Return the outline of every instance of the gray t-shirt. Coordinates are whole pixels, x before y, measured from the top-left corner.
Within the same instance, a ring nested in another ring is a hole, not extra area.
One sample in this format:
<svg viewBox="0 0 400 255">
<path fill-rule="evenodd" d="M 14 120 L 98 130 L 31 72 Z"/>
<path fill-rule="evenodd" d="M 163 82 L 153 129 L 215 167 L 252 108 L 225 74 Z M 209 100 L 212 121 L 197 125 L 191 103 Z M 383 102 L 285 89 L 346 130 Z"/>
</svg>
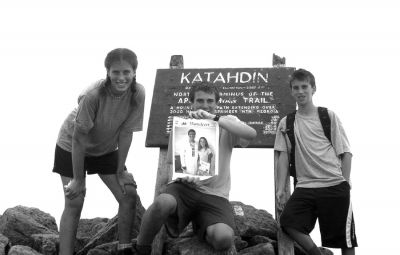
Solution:
<svg viewBox="0 0 400 255">
<path fill-rule="evenodd" d="M 331 120 L 331 138 L 332 142 L 331 144 L 325 135 L 317 112 L 314 116 L 306 116 L 296 113 L 294 128 L 296 146 L 295 151 L 296 173 L 298 182 L 296 187 L 311 188 L 316 188 L 333 186 L 345 181 L 341 169 L 341 161 L 339 156 L 345 152 L 350 152 L 350 146 L 346 135 L 342 125 L 336 114 L 332 111 L 328 109 L 328 113 Z M 289 139 L 281 131 L 286 129 L 286 116 L 280 121 L 277 132 L 274 149 L 280 151 L 290 152 L 291 146 Z"/>
<path fill-rule="evenodd" d="M 112 94 L 109 88 L 105 86 L 105 80 L 101 80 L 96 82 L 84 91 L 78 98 L 78 107 L 70 113 L 64 122 L 60 130 L 57 142 L 58 146 L 67 151 L 72 151 L 72 137 L 75 127 L 81 132 L 88 135 L 88 142 L 86 150 L 86 156 L 100 156 L 115 151 L 118 147 L 118 137 L 121 132 L 134 132 L 142 130 L 145 95 L 144 87 L 140 84 L 136 83 L 136 91 L 134 95 L 130 89 L 122 95 L 118 97 Z M 135 97 L 136 104 L 132 107 L 131 102 L 131 97 Z"/>
</svg>

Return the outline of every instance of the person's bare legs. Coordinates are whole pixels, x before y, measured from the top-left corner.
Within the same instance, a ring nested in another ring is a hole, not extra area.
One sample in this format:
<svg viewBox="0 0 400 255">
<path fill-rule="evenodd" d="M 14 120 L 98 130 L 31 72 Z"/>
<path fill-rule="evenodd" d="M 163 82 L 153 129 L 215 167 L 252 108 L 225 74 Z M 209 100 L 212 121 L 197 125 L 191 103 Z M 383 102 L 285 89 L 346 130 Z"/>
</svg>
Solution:
<svg viewBox="0 0 400 255">
<path fill-rule="evenodd" d="M 147 209 L 143 216 L 139 233 L 137 239 L 137 244 L 140 246 L 148 246 L 152 244 L 154 238 L 157 234 L 163 225 L 167 220 L 169 216 L 176 212 L 177 201 L 172 195 L 163 193 L 158 196 L 154 201 L 152 205 Z"/>
<path fill-rule="evenodd" d="M 118 215 L 118 239 L 120 244 L 131 244 L 131 233 L 136 215 L 136 205 L 137 195 L 136 188 L 132 185 L 125 185 L 126 193 L 127 194 L 123 194 L 121 187 L 118 183 L 116 175 L 99 175 L 102 180 L 110 190 L 113 194 L 119 204 Z"/>
<path fill-rule="evenodd" d="M 84 198 L 85 194 L 83 193 L 76 198 L 71 200 L 64 196 L 65 201 L 64 210 L 61 217 L 60 224 L 60 231 L 59 236 L 60 240 L 59 249 L 59 255 L 72 255 L 74 252 L 75 240 L 79 221 L 84 202 Z M 71 178 L 61 176 L 63 187 L 68 184 Z"/>
<path fill-rule="evenodd" d="M 291 238 L 297 242 L 303 249 L 311 255 L 322 255 L 322 254 L 309 235 L 303 233 L 295 229 L 291 228 L 284 228 L 285 232 L 287 232 Z"/>
<path fill-rule="evenodd" d="M 206 232 L 206 240 L 215 250 L 220 251 L 226 251 L 230 249 L 233 243 L 234 233 L 233 229 L 228 225 L 223 223 L 217 223 L 207 227 Z"/>
</svg>

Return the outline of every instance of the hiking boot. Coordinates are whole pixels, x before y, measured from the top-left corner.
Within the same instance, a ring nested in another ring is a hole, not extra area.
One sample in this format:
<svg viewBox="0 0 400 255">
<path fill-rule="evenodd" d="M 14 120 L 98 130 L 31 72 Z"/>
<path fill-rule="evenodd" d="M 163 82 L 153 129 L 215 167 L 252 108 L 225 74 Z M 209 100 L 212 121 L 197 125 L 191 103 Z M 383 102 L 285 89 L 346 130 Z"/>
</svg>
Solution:
<svg viewBox="0 0 400 255">
<path fill-rule="evenodd" d="M 132 249 L 133 248 L 124 248 L 126 249 L 117 250 L 117 253 L 115 254 L 120 255 L 134 255 L 134 253 Z"/>
<path fill-rule="evenodd" d="M 134 253 L 132 254 L 139 255 L 151 255 L 151 253 L 152 249 L 150 245 L 137 245 L 136 241 L 134 244 L 133 242 L 133 251 Z"/>
</svg>

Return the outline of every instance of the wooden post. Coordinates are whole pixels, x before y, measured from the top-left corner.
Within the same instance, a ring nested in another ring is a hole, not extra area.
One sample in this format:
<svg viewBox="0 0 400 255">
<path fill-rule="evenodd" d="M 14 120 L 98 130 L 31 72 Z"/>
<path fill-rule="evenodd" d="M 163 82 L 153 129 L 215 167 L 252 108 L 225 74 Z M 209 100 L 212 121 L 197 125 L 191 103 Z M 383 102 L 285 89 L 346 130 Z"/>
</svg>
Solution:
<svg viewBox="0 0 400 255">
<path fill-rule="evenodd" d="M 165 186 L 172 178 L 172 162 L 168 162 L 168 148 L 160 148 L 159 160 L 158 164 L 157 177 L 156 181 L 154 198 L 161 194 L 161 191 Z M 164 245 L 165 239 L 166 241 L 167 235 L 164 226 L 163 226 L 153 241 L 152 246 L 152 255 L 161 255 L 163 251 Z M 170 63 L 170 69 L 183 69 L 183 55 L 172 55 Z"/>
<path fill-rule="evenodd" d="M 274 153 L 274 165 L 275 199 L 275 218 L 278 224 L 278 231 L 277 235 L 278 245 L 278 254 L 281 255 L 294 255 L 294 248 L 292 239 L 282 231 L 279 221 L 280 220 L 280 216 L 283 210 L 283 207 L 280 207 L 276 196 L 278 185 L 277 180 L 277 176 L 278 168 L 277 170 L 278 158 L 279 153 L 276 150 Z M 290 177 L 288 176 L 286 180 L 285 187 L 285 191 L 283 199 L 285 205 L 291 194 L 290 181 Z"/>
<path fill-rule="evenodd" d="M 278 231 L 277 235 L 278 243 L 278 255 L 294 255 L 294 248 L 292 239 L 282 231 L 279 221 L 280 221 L 280 216 L 283 210 L 283 207 L 280 207 L 276 196 L 278 186 L 277 179 L 277 174 L 278 168 L 277 170 L 278 158 L 279 154 L 275 150 L 274 155 L 274 173 L 275 195 L 275 218 L 278 223 Z M 280 57 L 277 55 L 273 54 L 273 67 L 284 67 L 286 63 L 285 57 Z M 285 185 L 285 191 L 283 199 L 285 205 L 291 194 L 290 181 L 290 177 L 287 177 Z"/>
</svg>

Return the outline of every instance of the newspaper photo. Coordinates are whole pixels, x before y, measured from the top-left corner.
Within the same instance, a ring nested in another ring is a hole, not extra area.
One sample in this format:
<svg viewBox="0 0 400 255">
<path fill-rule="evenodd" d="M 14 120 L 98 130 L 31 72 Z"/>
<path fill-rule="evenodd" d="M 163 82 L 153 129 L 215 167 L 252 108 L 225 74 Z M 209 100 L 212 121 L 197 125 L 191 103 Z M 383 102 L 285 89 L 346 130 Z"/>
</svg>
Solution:
<svg viewBox="0 0 400 255">
<path fill-rule="evenodd" d="M 189 119 L 174 117 L 173 122 L 172 142 L 174 159 L 173 162 L 173 175 L 172 180 L 188 176 L 193 177 L 198 177 L 202 180 L 218 175 L 219 127 L 218 123 L 212 120 L 194 119 Z"/>
</svg>

